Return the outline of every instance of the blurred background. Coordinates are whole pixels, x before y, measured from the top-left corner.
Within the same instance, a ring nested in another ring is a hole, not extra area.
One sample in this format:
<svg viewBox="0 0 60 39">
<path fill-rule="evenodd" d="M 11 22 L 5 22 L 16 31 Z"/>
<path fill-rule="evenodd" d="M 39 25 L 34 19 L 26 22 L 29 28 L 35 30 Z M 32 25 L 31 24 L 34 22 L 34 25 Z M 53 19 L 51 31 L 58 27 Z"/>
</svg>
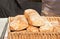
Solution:
<svg viewBox="0 0 60 39">
<path fill-rule="evenodd" d="M 42 6 L 41 8 L 42 5 L 42 1 L 40 0 L 0 0 L 0 17 L 1 17 L 5 18 L 3 17 L 15 16 L 21 14 L 23 14 L 24 10 L 27 9 L 34 9 L 38 11 L 39 13 L 40 14 L 41 14 L 41 10 Z"/>
</svg>

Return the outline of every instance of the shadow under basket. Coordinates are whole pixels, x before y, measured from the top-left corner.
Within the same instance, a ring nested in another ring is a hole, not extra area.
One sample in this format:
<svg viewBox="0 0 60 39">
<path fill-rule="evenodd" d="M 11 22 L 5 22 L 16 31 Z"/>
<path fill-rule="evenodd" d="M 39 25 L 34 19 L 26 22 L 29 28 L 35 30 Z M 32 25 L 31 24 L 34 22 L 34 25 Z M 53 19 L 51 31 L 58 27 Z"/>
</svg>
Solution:
<svg viewBox="0 0 60 39">
<path fill-rule="evenodd" d="M 29 32 L 9 32 L 8 35 L 8 39 L 60 39 L 60 33 L 54 32 L 35 32 L 37 33 Z M 60 17 L 44 17 L 46 18 L 50 21 L 51 21 L 55 20 L 60 21 Z"/>
</svg>

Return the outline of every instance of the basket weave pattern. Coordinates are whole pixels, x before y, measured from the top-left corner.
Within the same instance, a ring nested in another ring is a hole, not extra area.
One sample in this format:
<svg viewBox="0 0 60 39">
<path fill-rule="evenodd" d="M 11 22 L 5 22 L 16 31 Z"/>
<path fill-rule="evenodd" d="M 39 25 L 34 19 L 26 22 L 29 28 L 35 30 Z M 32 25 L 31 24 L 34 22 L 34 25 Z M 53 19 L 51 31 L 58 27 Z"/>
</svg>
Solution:
<svg viewBox="0 0 60 39">
<path fill-rule="evenodd" d="M 60 39 L 60 33 L 39 33 L 41 32 L 37 33 L 26 33 L 14 32 L 12 33 L 11 31 L 8 36 L 8 39 Z"/>
</svg>

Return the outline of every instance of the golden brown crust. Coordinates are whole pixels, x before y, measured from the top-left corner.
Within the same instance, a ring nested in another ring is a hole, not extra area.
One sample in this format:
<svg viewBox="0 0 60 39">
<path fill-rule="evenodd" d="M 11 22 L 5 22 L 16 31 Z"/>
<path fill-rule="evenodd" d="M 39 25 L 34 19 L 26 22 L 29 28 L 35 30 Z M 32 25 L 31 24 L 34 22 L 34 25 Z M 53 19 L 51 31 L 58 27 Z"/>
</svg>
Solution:
<svg viewBox="0 0 60 39">
<path fill-rule="evenodd" d="M 48 24 L 46 24 L 43 26 L 42 26 L 39 28 L 40 32 L 53 32 L 54 30 L 53 26 L 47 23 Z"/>
<path fill-rule="evenodd" d="M 39 32 L 38 28 L 31 26 L 30 25 L 27 29 L 28 32 Z"/>
<path fill-rule="evenodd" d="M 19 15 L 17 16 L 16 16 L 14 20 L 11 22 L 10 23 L 11 30 L 20 30 L 24 29 L 28 27 L 28 23 L 25 17 L 23 16 L 25 15 Z"/>
<path fill-rule="evenodd" d="M 18 15 L 14 17 L 9 17 L 9 26 L 10 26 L 10 30 L 16 30 L 17 32 L 20 31 L 20 32 L 27 32 L 28 31 L 28 32 L 39 32 L 40 31 L 40 32 L 60 32 L 60 17 L 44 17 L 45 16 L 42 17 L 38 14 L 39 13 L 32 9 L 28 9 L 27 11 L 24 12 L 24 15 Z M 27 30 L 23 30 L 23 29 L 27 28 Z M 40 28 L 37 28 L 38 26 L 40 26 Z M 35 28 L 34 26 L 36 26 Z M 27 22 L 28 19 L 28 22 Z M 27 17 L 25 18 L 25 17 Z M 29 24 L 28 23 L 29 22 Z M 26 19 L 27 18 L 27 19 Z M 29 24 L 30 24 L 30 25 Z M 31 26 L 32 25 L 32 26 Z M 22 30 L 22 31 L 21 31 Z"/>
<path fill-rule="evenodd" d="M 45 19 L 46 18 L 47 19 L 47 21 L 45 21 L 45 25 L 44 26 L 42 26 L 39 28 L 40 32 L 60 32 L 60 27 L 59 27 L 60 26 L 60 20 L 59 17 L 44 17 L 43 19 Z M 46 22 L 48 22 L 46 23 Z"/>
<path fill-rule="evenodd" d="M 30 9 L 26 9 L 28 10 L 25 10 L 24 14 L 25 16 L 28 20 L 29 24 L 35 26 L 39 26 L 44 25 L 44 22 L 42 18 L 38 13 L 36 10 Z"/>
</svg>

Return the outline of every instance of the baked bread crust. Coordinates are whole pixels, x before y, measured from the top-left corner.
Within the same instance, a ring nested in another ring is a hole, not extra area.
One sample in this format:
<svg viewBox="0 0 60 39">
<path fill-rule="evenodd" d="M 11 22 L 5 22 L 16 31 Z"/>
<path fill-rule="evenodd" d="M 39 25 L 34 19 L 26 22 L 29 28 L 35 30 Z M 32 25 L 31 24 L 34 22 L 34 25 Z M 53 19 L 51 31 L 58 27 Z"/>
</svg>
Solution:
<svg viewBox="0 0 60 39">
<path fill-rule="evenodd" d="M 46 22 L 47 23 L 43 26 L 42 26 L 39 28 L 40 32 L 53 32 L 54 30 L 53 25 L 50 24 L 52 23 Z"/>
<path fill-rule="evenodd" d="M 28 21 L 30 25 L 36 26 L 40 26 L 44 25 L 44 21 L 41 16 L 40 16 L 36 10 L 32 9 L 28 9 L 26 10 L 25 10 L 24 14 Z"/>
<path fill-rule="evenodd" d="M 10 22 L 9 26 L 10 24 L 10 29 L 13 30 L 20 30 L 24 29 L 28 27 L 28 23 L 24 15 L 19 15 L 15 16 L 15 19 L 11 22 Z"/>
<path fill-rule="evenodd" d="M 27 29 L 28 32 L 39 32 L 38 28 L 34 27 L 29 25 L 29 27 Z"/>
</svg>

